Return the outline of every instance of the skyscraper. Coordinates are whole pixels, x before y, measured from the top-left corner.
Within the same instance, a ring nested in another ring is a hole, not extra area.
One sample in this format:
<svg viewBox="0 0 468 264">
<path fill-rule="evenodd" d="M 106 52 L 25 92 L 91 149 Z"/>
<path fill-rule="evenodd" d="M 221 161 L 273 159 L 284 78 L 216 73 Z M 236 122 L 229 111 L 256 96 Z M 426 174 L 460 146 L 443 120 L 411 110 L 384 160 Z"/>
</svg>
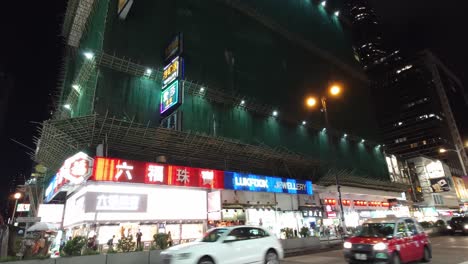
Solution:
<svg viewBox="0 0 468 264">
<path fill-rule="evenodd" d="M 405 159 L 420 156 L 426 156 L 446 161 L 454 175 L 463 175 L 463 169 L 457 153 L 453 152 L 440 153 L 440 149 L 462 149 L 464 144 L 458 128 L 463 117 L 454 113 L 452 109 L 457 109 L 457 113 L 468 113 L 468 102 L 463 86 L 457 77 L 436 57 L 430 51 L 424 51 L 393 65 L 372 78 L 372 88 L 376 99 L 377 111 L 381 133 L 388 152 L 398 154 Z M 468 160 L 465 151 L 459 151 L 466 165 Z"/>
<path fill-rule="evenodd" d="M 347 3 L 347 15 L 352 25 L 353 47 L 356 57 L 363 66 L 365 70 L 367 70 L 384 61 L 389 54 L 384 45 L 382 34 L 377 16 L 371 6 L 369 5 L 368 0 L 349 0 Z"/>
</svg>

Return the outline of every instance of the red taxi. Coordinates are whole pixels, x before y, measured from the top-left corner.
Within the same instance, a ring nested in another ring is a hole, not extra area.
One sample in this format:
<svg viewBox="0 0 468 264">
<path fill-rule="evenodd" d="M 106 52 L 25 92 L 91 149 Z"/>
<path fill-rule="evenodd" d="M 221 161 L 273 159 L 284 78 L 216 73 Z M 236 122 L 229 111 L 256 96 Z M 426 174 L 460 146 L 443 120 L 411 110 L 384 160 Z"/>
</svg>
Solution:
<svg viewBox="0 0 468 264">
<path fill-rule="evenodd" d="M 365 222 L 356 236 L 347 239 L 344 243 L 344 257 L 348 263 L 390 263 L 395 264 L 412 262 L 417 261 L 429 262 L 432 257 L 431 245 L 427 235 L 417 221 L 409 218 L 386 217 L 388 218 L 379 218 L 371 219 Z"/>
</svg>

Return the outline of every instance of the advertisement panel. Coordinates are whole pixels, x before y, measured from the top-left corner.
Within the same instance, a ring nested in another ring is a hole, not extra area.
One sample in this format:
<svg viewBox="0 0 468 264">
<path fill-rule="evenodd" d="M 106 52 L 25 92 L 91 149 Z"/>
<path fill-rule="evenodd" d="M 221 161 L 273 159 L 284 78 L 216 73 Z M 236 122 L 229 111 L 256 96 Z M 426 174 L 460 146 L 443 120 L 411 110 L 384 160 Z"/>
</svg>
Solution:
<svg viewBox="0 0 468 264">
<path fill-rule="evenodd" d="M 165 51 L 165 61 L 167 62 L 169 61 L 176 56 L 179 56 L 183 51 L 183 35 L 184 34 L 180 33 L 176 35 L 166 48 Z"/>
<path fill-rule="evenodd" d="M 183 79 L 184 71 L 184 67 L 183 58 L 179 57 L 175 57 L 167 66 L 164 67 L 162 81 L 163 79 L 163 89 L 169 84 L 173 82 L 174 80 L 179 79 Z"/>
<path fill-rule="evenodd" d="M 52 179 L 45 191 L 45 202 L 50 202 L 57 193 L 63 190 L 66 190 L 67 186 L 72 185 L 78 185 L 84 182 L 92 175 L 94 163 L 94 159 L 90 157 L 86 154 L 82 152 L 80 152 L 65 160 L 62 166 L 56 175 Z"/>
<path fill-rule="evenodd" d="M 17 205 L 17 207 L 16 211 L 19 212 L 29 212 L 30 210 L 30 204 L 27 204 L 21 203 Z"/>
<path fill-rule="evenodd" d="M 172 83 L 166 88 L 165 88 L 161 91 L 160 110 L 160 114 L 162 114 L 179 104 L 180 100 L 179 95 L 179 89 L 180 89 L 178 80 L 177 80 Z"/>
<path fill-rule="evenodd" d="M 147 210 L 148 196 L 145 194 L 139 194 L 117 193 L 109 193 L 87 192 L 85 196 L 85 213 L 90 212 L 146 212 Z"/>
<path fill-rule="evenodd" d="M 92 179 L 96 181 L 128 182 L 133 183 L 160 184 L 176 186 L 199 187 L 205 188 L 220 189 L 224 189 L 224 172 L 216 170 L 197 168 L 169 165 L 137 161 L 126 160 L 111 158 L 97 157 L 95 161 L 94 171 Z"/>
<path fill-rule="evenodd" d="M 437 193 L 442 192 L 446 192 L 450 191 L 450 187 L 448 181 L 445 177 L 440 177 L 442 178 L 430 178 L 430 183 L 432 191 L 432 192 Z"/>
<path fill-rule="evenodd" d="M 62 204 L 41 204 L 39 205 L 38 214 L 38 218 L 39 216 L 41 218 L 41 222 L 56 223 L 61 223 L 63 218 L 64 210 L 64 205 Z"/>
<path fill-rule="evenodd" d="M 463 201 L 468 201 L 468 190 L 466 187 L 464 179 L 459 177 L 452 177 L 455 187 L 456 192 L 459 199 Z"/>
<path fill-rule="evenodd" d="M 224 185 L 225 189 L 240 190 L 258 192 L 286 193 L 295 194 L 306 194 L 311 195 L 313 194 L 312 183 L 311 181 L 298 180 L 275 177 L 241 173 L 233 172 L 225 172 L 225 180 Z"/>
</svg>

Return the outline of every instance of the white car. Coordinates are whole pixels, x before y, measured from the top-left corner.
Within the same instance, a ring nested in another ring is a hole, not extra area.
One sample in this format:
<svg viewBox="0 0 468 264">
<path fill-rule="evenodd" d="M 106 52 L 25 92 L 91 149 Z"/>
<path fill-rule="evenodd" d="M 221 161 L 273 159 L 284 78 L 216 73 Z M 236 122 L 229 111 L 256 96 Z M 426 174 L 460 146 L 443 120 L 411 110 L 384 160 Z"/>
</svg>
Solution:
<svg viewBox="0 0 468 264">
<path fill-rule="evenodd" d="M 236 226 L 234 227 L 222 227 L 209 230 L 202 239 L 198 241 L 174 246 L 162 252 L 161 252 L 162 264 L 239 264 L 254 263 L 277 264 L 284 255 L 282 246 L 278 239 L 262 228 L 249 226 Z"/>
</svg>

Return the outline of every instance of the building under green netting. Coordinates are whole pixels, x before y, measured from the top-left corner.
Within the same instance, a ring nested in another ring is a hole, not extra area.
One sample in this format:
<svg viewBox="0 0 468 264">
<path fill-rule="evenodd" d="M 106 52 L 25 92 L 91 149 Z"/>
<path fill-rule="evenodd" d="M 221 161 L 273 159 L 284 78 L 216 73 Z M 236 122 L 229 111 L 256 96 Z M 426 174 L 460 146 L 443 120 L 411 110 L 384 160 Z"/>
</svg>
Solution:
<svg viewBox="0 0 468 264">
<path fill-rule="evenodd" d="M 388 170 L 381 148 L 375 143 L 376 127 L 366 78 L 355 61 L 344 21 L 336 13 L 340 8 L 340 1 L 328 1 L 325 7 L 320 2 L 309 0 L 286 1 L 274 0 L 227 1 L 221 0 L 143 0 L 127 2 L 125 20 L 119 15 L 119 0 L 69 0 L 64 26 L 64 33 L 69 48 L 66 59 L 63 85 L 55 119 L 47 125 L 68 121 L 83 120 L 73 126 L 62 126 L 62 130 L 87 128 L 91 138 L 85 143 L 78 140 L 76 145 L 92 149 L 103 141 L 110 146 L 108 156 L 117 155 L 128 158 L 152 159 L 164 154 L 169 161 L 200 166 L 212 166 L 222 169 L 233 169 L 285 176 L 318 178 L 332 170 L 369 178 L 388 180 Z M 232 145 L 241 144 L 258 148 L 248 156 L 242 157 L 245 165 L 230 166 L 230 159 L 239 153 L 225 154 L 224 162 L 213 163 L 195 150 L 191 153 L 172 155 L 170 151 L 154 149 L 146 154 L 147 149 L 126 151 L 121 147 L 112 148 L 111 144 L 132 144 L 122 138 L 132 133 L 132 126 L 160 131 L 165 122 L 160 114 L 160 101 L 165 48 L 177 34 L 182 34 L 185 81 L 181 80 L 183 97 L 182 102 L 173 115 L 177 118 L 174 132 L 206 138 L 225 139 Z M 342 83 L 344 91 L 340 98 L 328 100 L 330 127 L 324 130 L 323 115 L 319 109 L 306 109 L 305 98 L 310 95 L 320 95 L 334 82 Z M 296 156 L 308 161 L 301 171 L 297 166 L 285 164 L 272 171 L 268 171 L 276 157 L 263 167 L 248 167 L 251 157 L 268 151 Z M 43 152 L 37 155 L 39 160 L 52 160 L 52 154 Z M 111 121 L 85 121 L 88 116 L 98 116 Z M 113 136 L 112 131 L 119 124 L 129 126 L 128 130 L 122 129 Z M 71 149 L 53 153 L 73 153 Z M 45 138 L 41 143 L 43 149 L 47 148 Z M 103 131 L 109 122 L 109 134 Z M 43 131 L 53 131 L 44 126 Z M 123 134 L 119 140 L 117 133 Z"/>
</svg>

